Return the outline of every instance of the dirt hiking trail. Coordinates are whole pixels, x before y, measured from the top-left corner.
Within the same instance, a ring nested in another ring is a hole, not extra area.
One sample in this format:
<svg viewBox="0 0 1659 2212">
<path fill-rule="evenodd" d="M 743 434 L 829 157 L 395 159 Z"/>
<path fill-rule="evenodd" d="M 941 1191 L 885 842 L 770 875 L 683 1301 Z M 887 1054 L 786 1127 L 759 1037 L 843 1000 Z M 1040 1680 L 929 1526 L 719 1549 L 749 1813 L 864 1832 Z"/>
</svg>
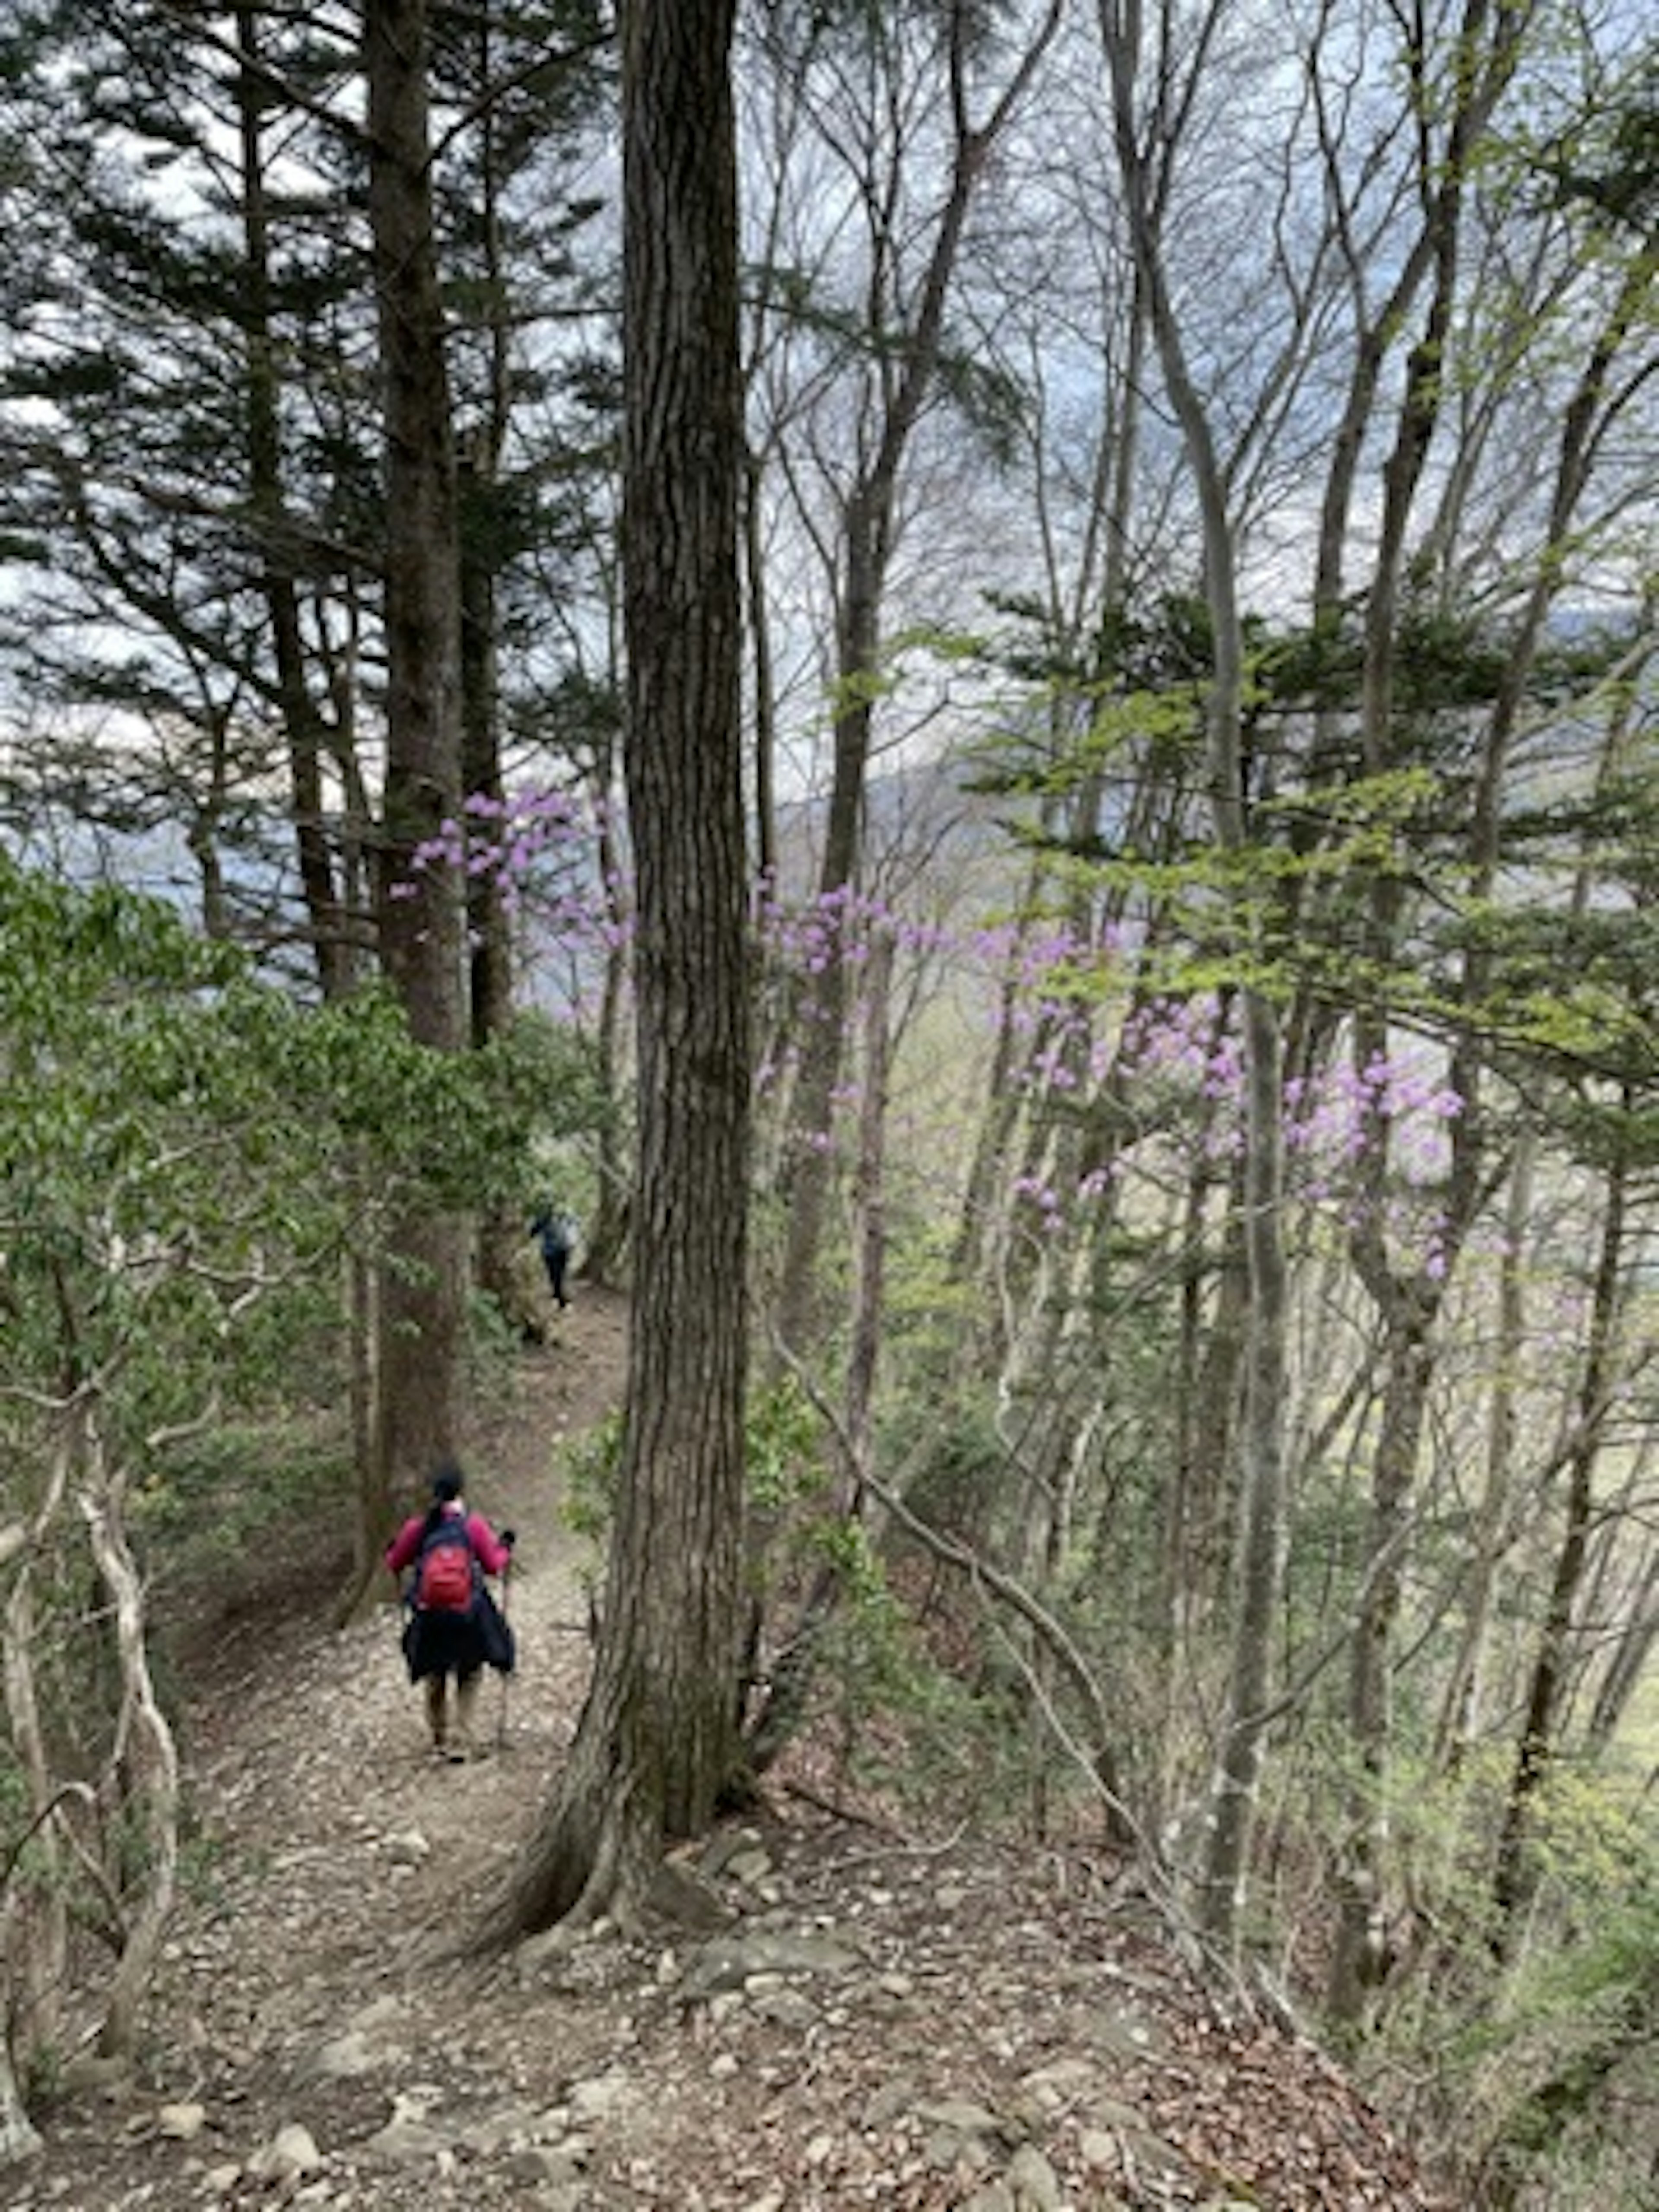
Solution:
<svg viewBox="0 0 1659 2212">
<path fill-rule="evenodd" d="M 337 1634 L 318 1607 L 237 1627 L 189 1682 L 179 1732 L 191 1820 L 186 1878 L 137 2074 L 105 2080 L 85 2069 L 41 2117 L 46 2150 L 0 2179 L 6 2212 L 176 2212 L 295 2205 L 343 2212 L 801 2212 L 874 2204 L 895 2212 L 1139 2212 L 1152 2206 L 1421 2212 L 1444 2206 L 1349 2086 L 1310 2049 L 1241 2011 L 1222 2012 L 1180 1962 L 1130 1874 L 1101 1856 L 899 1832 L 871 1813 L 836 1815 L 804 1750 L 793 1778 L 774 1777 L 769 1814 L 685 1854 L 682 1888 L 644 1940 L 555 1931 L 489 1965 L 427 1965 L 433 1936 L 459 1935 L 502 1884 L 574 1733 L 589 1663 L 583 1560 L 558 1519 L 561 1453 L 620 1402 L 625 1374 L 624 1303 L 580 1284 L 542 1346 L 526 1351 L 510 1395 L 482 1413 L 464 1456 L 470 1503 L 520 1535 L 508 1599 L 520 1662 L 508 1693 L 487 1676 L 478 1716 L 489 1754 L 465 1766 L 436 1765 L 398 1649 L 394 1611 Z"/>
</svg>

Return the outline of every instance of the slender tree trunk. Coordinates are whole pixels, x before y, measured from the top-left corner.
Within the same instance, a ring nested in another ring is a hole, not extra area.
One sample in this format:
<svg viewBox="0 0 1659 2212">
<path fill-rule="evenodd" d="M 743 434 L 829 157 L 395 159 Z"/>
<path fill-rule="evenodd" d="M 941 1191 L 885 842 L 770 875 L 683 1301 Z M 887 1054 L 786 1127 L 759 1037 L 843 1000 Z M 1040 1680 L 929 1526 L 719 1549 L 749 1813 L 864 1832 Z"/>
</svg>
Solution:
<svg viewBox="0 0 1659 2212">
<path fill-rule="evenodd" d="M 15 1863 L 4 1869 L 4 1893 L 0 1904 L 0 1997 L 3 1997 L 4 2033 L 0 2034 L 0 2047 L 30 2061 L 58 2046 L 68 1954 L 68 1921 L 59 1845 L 52 1810 L 57 1792 L 46 1753 L 34 1663 L 40 1626 L 34 1599 L 33 1561 L 27 1553 L 16 1568 L 4 1609 L 3 1679 L 8 1736 L 21 1784 L 21 1806 L 33 1831 L 29 1872 Z"/>
<path fill-rule="evenodd" d="M 1010 1174 L 1009 1158 L 1021 1110 L 1020 1096 L 1013 1078 L 1020 1040 L 1016 1020 L 1020 993 L 1020 945 L 1017 942 L 1007 953 L 999 988 L 994 1040 L 986 1085 L 986 1103 L 976 1133 L 951 1254 L 951 1271 L 960 1281 L 988 1285 L 991 1276 Z M 1020 904 L 1023 910 L 1042 882 L 1042 864 L 1033 864 Z M 963 1358 L 975 1356 L 964 1346 Z"/>
<path fill-rule="evenodd" d="M 1590 1750 L 1601 1751 L 1611 1741 L 1642 1685 L 1659 1638 L 1659 1546 L 1650 1549 L 1620 1609 L 1626 1622 L 1599 1687 L 1585 1735 Z"/>
<path fill-rule="evenodd" d="M 1436 1746 L 1436 1765 L 1445 1772 L 1455 1771 L 1479 1732 L 1482 1680 L 1505 1529 L 1510 1520 L 1518 1416 L 1518 1376 L 1526 1330 L 1526 1243 L 1534 1199 L 1534 1172 L 1538 1150 L 1536 1132 L 1527 1128 L 1518 1140 L 1512 1165 L 1497 1291 L 1498 1320 L 1492 1396 L 1487 1418 L 1484 1490 L 1471 1543 L 1462 1628 L 1457 1652 L 1443 1697 Z"/>
<path fill-rule="evenodd" d="M 864 975 L 866 1051 L 854 1194 L 854 1296 L 852 1304 L 852 1340 L 848 1364 L 846 1422 L 854 1462 L 846 1510 L 855 1510 L 858 1472 L 868 1463 L 873 1439 L 875 1392 L 884 1319 L 886 1223 L 885 1154 L 891 1044 L 890 1024 L 894 947 L 890 934 L 884 932 L 876 942 Z"/>
<path fill-rule="evenodd" d="M 778 871 L 776 786 L 776 705 L 763 528 L 762 501 L 764 473 L 760 456 L 750 454 L 746 465 L 743 536 L 746 615 L 751 646 L 754 771 L 755 860 L 757 878 L 763 886 L 775 885 Z"/>
<path fill-rule="evenodd" d="M 58 1786 L 52 1773 L 38 1698 L 35 1665 L 40 1622 L 35 1600 L 34 1555 L 54 1531 L 76 1462 L 85 1406 L 79 1401 L 64 1412 L 52 1444 L 47 1480 L 25 1527 L 9 1529 L 9 1548 L 20 1553 L 5 1605 L 3 1647 L 0 1651 L 8 1731 L 23 1786 L 25 1808 L 35 1833 L 38 1878 L 26 1881 L 15 1864 L 3 1869 L 3 1898 L 0 1899 L 0 1998 L 3 2008 L 0 2047 L 6 2061 L 0 2079 L 0 2164 L 9 2141 L 15 2142 L 15 2156 L 35 2147 L 20 2103 L 10 2112 L 6 2091 L 16 2093 L 10 2060 L 19 2053 L 27 2060 L 56 2047 L 69 1951 L 68 1900 L 60 1875 L 63 1856 L 53 1822 Z"/>
<path fill-rule="evenodd" d="M 494 106 L 487 104 L 477 125 L 477 155 L 473 167 L 483 268 L 482 295 L 489 304 L 484 339 L 488 366 L 481 406 L 458 461 L 457 526 L 459 555 L 461 780 L 464 793 L 500 801 L 504 794 L 501 751 L 497 580 L 501 562 L 500 532 L 501 469 L 511 419 L 510 337 L 511 276 L 503 250 L 498 129 Z M 478 1046 L 505 1032 L 512 1015 L 510 932 L 501 882 L 495 869 L 468 876 L 465 893 L 469 950 L 471 1038 Z M 483 13 L 475 29 L 477 81 L 488 85 L 494 69 L 489 16 Z"/>
<path fill-rule="evenodd" d="M 460 473 L 465 509 L 462 518 L 461 598 L 462 785 L 465 794 L 499 804 L 504 798 L 499 740 L 495 578 L 489 543 L 492 528 L 489 517 L 495 490 L 495 460 L 474 451 Z M 469 877 L 465 886 L 471 1042 L 478 1048 L 504 1033 L 512 1018 L 512 968 L 510 933 L 500 880 L 493 870 Z"/>
<path fill-rule="evenodd" d="M 1281 1240 L 1282 1091 L 1277 1012 L 1261 993 L 1252 990 L 1243 994 L 1247 1115 L 1244 1191 L 1246 1257 L 1250 1305 L 1241 1433 L 1240 1528 L 1237 1595 L 1227 1714 L 1213 1799 L 1211 1842 L 1204 1872 L 1203 1919 L 1210 1932 L 1230 1948 L 1237 1947 L 1258 1806 L 1258 1780 L 1266 1746 L 1274 1636 L 1278 1626 L 1285 1549 L 1285 1419 L 1287 1286 Z"/>
<path fill-rule="evenodd" d="M 129 1861 L 138 1870 L 124 1930 L 123 1948 L 106 1994 L 97 2045 L 100 2057 L 130 2060 L 135 2057 L 141 2010 L 155 1975 L 177 1888 L 179 1840 L 179 1767 L 173 1733 L 156 1696 L 149 1661 L 144 1587 L 124 1528 L 124 1480 L 105 1458 L 101 1438 L 95 1438 L 90 1483 L 80 1500 L 95 1565 L 112 1607 L 121 1698 L 116 1733 L 117 1757 L 124 1786 L 121 1811 Z"/>
<path fill-rule="evenodd" d="M 1595 1480 L 1616 1347 L 1622 1296 L 1628 1169 L 1619 1160 L 1608 1170 L 1600 1249 L 1592 1300 L 1574 1448 L 1569 1462 L 1563 1530 L 1527 1697 L 1526 1712 L 1508 1792 L 1496 1858 L 1492 1894 L 1500 1917 L 1500 1942 L 1507 1944 L 1533 1885 L 1528 1848 L 1535 1802 L 1559 1756 L 1578 1598 L 1586 1576 L 1596 1508 Z"/>
<path fill-rule="evenodd" d="M 1171 1659 L 1182 1649 L 1188 1632 L 1224 1604 L 1229 1569 L 1228 1470 L 1235 1466 L 1249 1323 L 1249 1288 L 1240 1172 L 1222 1177 L 1227 1211 L 1212 1254 L 1207 1222 L 1218 1173 L 1212 1163 L 1197 1157 L 1189 1177 L 1182 1232 L 1188 1256 L 1183 1273 L 1174 1470 L 1164 1505 L 1162 1539 L 1162 1629 Z M 1171 1698 L 1179 1693 L 1180 1674 L 1173 1666 L 1165 1669 L 1164 1690 Z"/>
<path fill-rule="evenodd" d="M 624 1263 L 629 1230 L 628 1162 L 629 1136 L 623 1115 L 607 1115 L 599 1133 L 597 1146 L 597 1194 L 592 1219 L 585 1240 L 583 1274 L 596 1284 L 611 1280 Z M 627 968 L 620 927 L 606 952 L 596 1041 L 605 1097 L 617 1099 L 623 1093 L 623 1042 L 626 1037 Z M 608 806 L 602 809 L 597 857 L 599 878 L 607 887 L 618 884 L 623 873 Z M 608 747 L 595 770 L 595 786 L 603 795 L 611 788 L 614 765 Z M 617 906 L 611 917 L 619 924 L 627 918 Z"/>
<path fill-rule="evenodd" d="M 1387 1370 L 1372 1474 L 1370 1513 L 1364 1554 L 1369 1574 L 1351 1645 L 1347 1716 L 1350 1755 L 1358 1771 L 1350 1791 L 1350 1831 L 1340 1869 L 1338 1922 L 1328 2001 L 1334 2019 L 1352 2023 L 1361 2018 L 1368 1992 L 1380 1984 L 1386 1968 L 1386 1856 L 1392 1820 L 1386 1783 L 1393 1750 L 1393 1641 L 1400 1609 L 1410 1514 L 1435 1356 L 1432 1340 L 1438 1304 L 1407 1285 L 1395 1286 L 1388 1320 Z"/>
<path fill-rule="evenodd" d="M 497 656 L 500 474 L 510 413 L 507 313 L 510 279 L 503 260 L 497 172 L 497 135 L 492 110 L 481 118 L 476 172 L 484 274 L 483 295 L 493 304 L 488 336 L 489 374 L 482 412 L 458 461 L 462 787 L 465 796 L 501 804 L 506 794 L 501 754 L 499 667 Z M 509 913 L 500 876 L 490 868 L 466 877 L 465 890 L 471 1042 L 477 1048 L 506 1034 L 513 1018 L 512 951 Z M 523 1223 L 516 1208 L 486 1212 L 478 1225 L 477 1273 L 479 1285 L 510 1316 L 518 1307 L 514 1264 L 523 1245 Z M 490 26 L 484 17 L 477 26 L 479 81 L 488 83 L 491 74 Z"/>
</svg>

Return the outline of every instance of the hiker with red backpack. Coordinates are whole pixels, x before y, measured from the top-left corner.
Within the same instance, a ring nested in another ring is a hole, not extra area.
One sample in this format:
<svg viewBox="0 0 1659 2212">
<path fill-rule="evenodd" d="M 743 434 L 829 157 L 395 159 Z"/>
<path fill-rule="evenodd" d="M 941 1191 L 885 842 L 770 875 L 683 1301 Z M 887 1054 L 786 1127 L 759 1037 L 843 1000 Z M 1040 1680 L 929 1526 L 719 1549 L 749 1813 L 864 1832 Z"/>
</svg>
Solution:
<svg viewBox="0 0 1659 2212">
<path fill-rule="evenodd" d="M 483 1581 L 488 1574 L 505 1578 L 516 1537 L 510 1528 L 497 1534 L 483 1515 L 468 1510 L 460 1469 L 446 1462 L 434 1479 L 432 1506 L 406 1520 L 386 1553 L 386 1564 L 394 1577 L 410 1571 L 404 1594 L 407 1613 L 401 1642 L 411 1682 L 425 1682 L 427 1714 L 434 1755 L 455 1763 L 470 1758 L 477 1749 L 473 1724 L 483 1668 L 486 1663 L 505 1676 L 513 1670 L 515 1655 L 512 1629 Z M 447 1686 L 453 1677 L 455 1686 L 452 1709 Z"/>
</svg>

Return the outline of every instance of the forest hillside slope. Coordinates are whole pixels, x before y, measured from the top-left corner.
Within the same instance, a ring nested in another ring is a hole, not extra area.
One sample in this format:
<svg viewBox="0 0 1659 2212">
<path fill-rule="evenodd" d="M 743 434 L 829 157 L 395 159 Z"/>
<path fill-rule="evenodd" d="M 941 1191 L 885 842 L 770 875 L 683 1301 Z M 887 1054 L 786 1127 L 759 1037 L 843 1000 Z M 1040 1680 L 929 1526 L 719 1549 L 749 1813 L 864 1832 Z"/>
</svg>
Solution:
<svg viewBox="0 0 1659 2212">
<path fill-rule="evenodd" d="M 137 2075 L 73 2067 L 44 2119 L 46 2150 L 8 2178 L 9 2212 L 305 2205 L 340 2212 L 599 2212 L 629 2206 L 751 2212 L 874 2205 L 904 2212 L 1130 2212 L 1164 2206 L 1428 2211 L 1448 2205 L 1339 2071 L 1311 2048 L 1200 1979 L 1131 1870 L 1104 1855 L 1011 1847 L 963 1833 L 901 1832 L 865 1808 L 836 1808 L 801 1776 L 776 1778 L 765 1815 L 700 1846 L 641 1934 L 544 1937 L 490 1965 L 441 1960 L 504 1875 L 573 1735 L 589 1661 L 582 1562 L 557 1513 L 560 1452 L 619 1401 L 624 1373 L 624 1304 L 585 1286 L 478 1425 L 467 1456 L 473 1503 L 520 1535 L 508 1597 L 521 1668 L 508 1692 L 491 1678 L 483 1701 L 489 1755 L 469 1766 L 435 1766 L 398 1654 L 392 1612 L 337 1633 L 323 1592 L 276 1613 L 244 1607 L 185 1675 L 179 1731 L 192 1815 L 191 1870 Z"/>
</svg>

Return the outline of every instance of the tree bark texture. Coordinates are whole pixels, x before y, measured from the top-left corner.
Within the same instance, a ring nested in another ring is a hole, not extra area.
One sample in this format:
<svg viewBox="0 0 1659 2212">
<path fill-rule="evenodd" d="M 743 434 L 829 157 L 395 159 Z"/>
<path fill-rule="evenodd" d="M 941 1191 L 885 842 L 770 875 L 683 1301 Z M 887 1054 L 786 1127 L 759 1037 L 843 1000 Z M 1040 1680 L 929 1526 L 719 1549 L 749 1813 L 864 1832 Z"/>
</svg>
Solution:
<svg viewBox="0 0 1659 2212">
<path fill-rule="evenodd" d="M 69 1950 L 68 1893 L 63 1876 L 64 1856 L 54 1815 L 61 1796 L 48 1753 L 37 1676 L 42 1623 L 36 1601 L 36 1556 L 52 1534 L 69 1488 L 84 1410 L 79 1407 L 63 1424 L 51 1451 L 48 1476 L 27 1516 L 8 1528 L 4 1564 L 15 1562 L 0 1620 L 0 1674 L 9 1752 L 34 1840 L 33 1874 L 27 1876 L 14 1857 L 0 1871 L 0 1999 L 6 2030 L 0 2037 L 0 2165 L 39 2148 L 40 2140 L 27 2122 L 13 2068 L 57 2047 L 60 2040 Z"/>
<path fill-rule="evenodd" d="M 368 0 L 364 38 L 370 148 L 369 201 L 384 387 L 386 678 L 384 814 L 376 905 L 381 958 L 419 1042 L 449 1051 L 465 1044 L 460 896 L 447 870 L 415 868 L 416 851 L 459 806 L 461 738 L 459 574 L 453 444 L 433 220 L 427 83 L 428 26 L 427 0 Z M 374 1489 L 388 1517 L 454 1441 L 465 1261 L 459 1224 L 424 1213 L 397 1222 L 381 1302 Z"/>
<path fill-rule="evenodd" d="M 9 1754 L 21 1790 L 21 1804 L 34 1830 L 27 1873 L 12 1858 L 0 1881 L 0 1996 L 3 1997 L 7 2033 L 0 2039 L 0 2056 L 30 2062 L 59 2045 L 68 1955 L 68 1914 L 60 1844 L 52 1812 L 58 1793 L 47 1754 L 35 1672 L 35 1652 L 41 1629 L 35 1601 L 34 1561 L 26 1552 L 6 1596 L 0 1655 Z M 0 2075 L 0 2160 L 8 2136 L 3 2078 Z"/>
<path fill-rule="evenodd" d="M 125 1527 L 125 1475 L 106 1462 L 100 1437 L 80 1502 L 91 1552 L 112 1615 L 120 1682 L 114 1759 L 123 1787 L 122 1821 L 135 1869 L 124 1898 L 123 1945 L 108 1986 L 97 2045 L 100 2057 L 130 2061 L 135 2057 L 143 2006 L 153 1981 L 177 1890 L 179 1852 L 179 1775 L 175 1739 L 155 1692 L 149 1657 L 146 1593 Z"/>
<path fill-rule="evenodd" d="M 639 1136 L 633 1211 L 635 1260 L 624 1441 L 594 1681 L 568 1763 L 504 1899 L 483 1931 L 485 1942 L 629 1904 L 644 1885 L 663 1844 L 706 1827 L 737 1767 L 742 1575 L 745 1242 L 750 1111 L 749 964 L 739 693 L 738 528 L 742 447 L 738 343 L 736 186 L 730 84 L 731 0 L 637 0 L 624 10 L 626 781 L 635 855 Z"/>
</svg>

